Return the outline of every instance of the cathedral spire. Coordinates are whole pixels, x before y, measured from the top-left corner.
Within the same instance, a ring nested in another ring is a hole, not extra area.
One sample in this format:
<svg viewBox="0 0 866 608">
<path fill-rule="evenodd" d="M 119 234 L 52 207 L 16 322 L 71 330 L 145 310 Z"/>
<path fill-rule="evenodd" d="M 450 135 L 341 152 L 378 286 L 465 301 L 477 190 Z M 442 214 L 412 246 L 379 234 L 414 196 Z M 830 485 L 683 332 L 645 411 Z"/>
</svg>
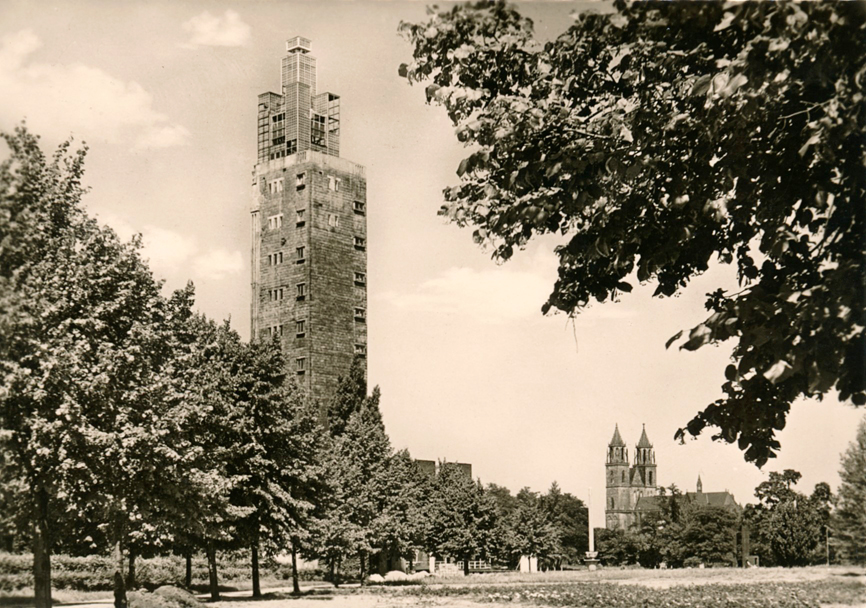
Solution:
<svg viewBox="0 0 866 608">
<path fill-rule="evenodd" d="M 641 436 L 637 445 L 638 448 L 652 448 L 652 445 L 648 439 L 645 428 L 645 424 L 644 423 Z"/>
<path fill-rule="evenodd" d="M 698 494 L 702 494 L 702 481 L 699 473 L 696 488 Z"/>
<path fill-rule="evenodd" d="M 621 436 L 618 429 L 618 423 L 615 427 L 615 431 L 613 436 L 609 444 L 609 447 L 625 447 L 626 445 Z"/>
</svg>

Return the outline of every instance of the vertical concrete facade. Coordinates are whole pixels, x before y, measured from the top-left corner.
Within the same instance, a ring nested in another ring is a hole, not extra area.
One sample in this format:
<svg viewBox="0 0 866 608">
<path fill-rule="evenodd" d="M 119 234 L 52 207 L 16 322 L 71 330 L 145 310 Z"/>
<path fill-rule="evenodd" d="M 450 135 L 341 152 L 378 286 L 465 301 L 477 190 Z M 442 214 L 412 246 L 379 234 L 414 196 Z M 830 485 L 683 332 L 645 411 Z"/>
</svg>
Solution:
<svg viewBox="0 0 866 608">
<path fill-rule="evenodd" d="M 288 370 L 322 408 L 333 394 L 339 377 L 347 374 L 355 356 L 367 358 L 367 271 L 366 180 L 364 167 L 339 157 L 339 97 L 330 93 L 315 94 L 315 60 L 308 55 L 311 41 L 296 37 L 287 42 L 287 56 L 282 65 L 282 95 L 266 93 L 259 96 L 258 127 L 258 161 L 253 170 L 251 217 L 251 337 L 262 340 L 278 338 L 286 355 Z"/>
</svg>

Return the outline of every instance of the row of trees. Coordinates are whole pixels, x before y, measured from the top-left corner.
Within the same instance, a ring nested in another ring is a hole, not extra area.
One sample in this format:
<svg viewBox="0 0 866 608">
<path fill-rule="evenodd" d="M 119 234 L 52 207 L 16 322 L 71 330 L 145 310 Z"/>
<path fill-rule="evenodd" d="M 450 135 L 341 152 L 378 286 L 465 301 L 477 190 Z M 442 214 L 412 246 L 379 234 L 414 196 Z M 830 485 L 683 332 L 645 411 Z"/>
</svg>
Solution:
<svg viewBox="0 0 866 608">
<path fill-rule="evenodd" d="M 660 488 L 659 511 L 644 514 L 643 518 L 629 529 L 597 529 L 597 550 L 603 563 L 616 565 L 639 564 L 645 567 L 655 568 L 663 563 L 670 567 L 687 567 L 701 564 L 727 566 L 737 566 L 737 536 L 741 522 L 740 514 L 727 508 L 699 504 L 688 500 L 674 484 L 667 488 Z"/>
<path fill-rule="evenodd" d="M 48 160 L 39 148 L 38 139 L 23 127 L 3 136 L 10 153 L 0 167 L 0 425 L 3 526 L 33 550 L 36 604 L 41 608 L 51 605 L 50 554 L 55 550 L 79 553 L 114 551 L 116 567 L 114 578 L 117 605 L 125 605 L 126 575 L 134 585 L 135 556 L 172 547 L 188 556 L 199 547 L 208 555 L 212 585 L 216 588 L 216 549 L 231 545 L 251 548 L 254 572 L 260 548 L 276 551 L 309 526 L 325 474 L 316 458 L 323 440 L 315 417 L 296 387 L 285 379 L 283 358 L 277 343 L 243 343 L 227 323 L 221 325 L 193 311 L 194 290 L 191 284 L 166 298 L 140 255 L 140 238 L 122 244 L 113 231 L 89 217 L 81 205 L 84 149 L 72 153 L 67 142 Z"/>
<path fill-rule="evenodd" d="M 483 559 L 505 567 L 515 567 L 521 555 L 537 555 L 549 569 L 577 563 L 587 547 L 587 517 L 584 503 L 553 484 L 547 494 L 540 495 L 525 488 L 513 497 L 508 489 L 492 484 L 485 487 L 453 463 L 440 463 L 435 476 L 420 471 L 406 450 L 393 451 L 378 408 L 378 388 L 367 398 L 362 366 L 356 365 L 338 390 L 328 414 L 329 446 L 325 458 L 326 477 L 331 487 L 324 518 L 318 521 L 305 553 L 320 557 L 328 567 L 330 577 L 337 583 L 340 579 L 340 566 L 350 558 L 358 562 L 361 581 L 375 568 L 371 560 L 389 568 L 398 557 L 411 561 L 419 551 L 462 561 L 467 572 L 470 560 Z M 426 570 L 427 564 L 414 565 Z"/>
<path fill-rule="evenodd" d="M 392 450 L 379 410 L 379 388 L 368 395 L 364 369 L 357 360 L 328 405 L 310 404 L 286 372 L 278 341 L 244 343 L 228 323 L 217 323 L 194 311 L 194 287 L 190 284 L 166 297 L 141 256 L 139 237 L 123 244 L 111 229 L 100 225 L 82 209 L 84 148 L 74 153 L 67 142 L 49 160 L 24 126 L 3 136 L 10 154 L 0 167 L 0 463 L 0 531 L 19 548 L 32 547 L 37 608 L 51 605 L 51 553 L 113 554 L 116 606 L 126 605 L 126 588 L 135 585 L 135 558 L 172 551 L 187 557 L 187 584 L 193 554 L 203 552 L 208 560 L 211 595 L 218 598 L 217 550 L 247 550 L 250 555 L 254 595 L 259 595 L 259 556 L 290 550 L 297 592 L 297 554 L 320 559 L 338 583 L 343 563 L 357 560 L 361 581 L 378 564 L 412 556 L 419 550 L 464 560 L 484 558 L 512 565 L 521 554 L 536 554 L 552 567 L 574 561 L 585 548 L 586 511 L 580 501 L 554 487 L 543 497 L 524 489 L 514 498 L 503 488 L 486 488 L 447 463 L 434 478 L 421 473 L 407 452 Z"/>
</svg>

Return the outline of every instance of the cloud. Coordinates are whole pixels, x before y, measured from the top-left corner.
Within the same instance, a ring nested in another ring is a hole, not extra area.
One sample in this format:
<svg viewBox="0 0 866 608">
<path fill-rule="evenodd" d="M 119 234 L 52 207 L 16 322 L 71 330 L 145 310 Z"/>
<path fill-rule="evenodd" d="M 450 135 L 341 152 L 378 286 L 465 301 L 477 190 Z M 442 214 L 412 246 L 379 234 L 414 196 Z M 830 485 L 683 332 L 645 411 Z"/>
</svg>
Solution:
<svg viewBox="0 0 866 608">
<path fill-rule="evenodd" d="M 152 269 L 170 273 L 177 272 L 187 265 L 190 260 L 198 253 L 199 249 L 194 237 L 183 235 L 174 231 L 150 225 L 146 225 L 142 231 L 143 249 L 143 256 L 149 259 Z"/>
<path fill-rule="evenodd" d="M 168 126 L 152 127 L 143 133 L 136 144 L 134 149 L 156 149 L 184 145 L 187 143 L 190 134 L 188 130 L 181 125 L 166 125 Z"/>
<path fill-rule="evenodd" d="M 224 46 L 229 47 L 246 45 L 252 32 L 250 26 L 242 21 L 237 13 L 228 9 L 222 17 L 212 15 L 210 12 L 206 11 L 192 18 L 183 24 L 183 29 L 191 34 L 190 40 L 185 46 L 189 47 L 206 46 Z"/>
<path fill-rule="evenodd" d="M 209 251 L 195 259 L 193 264 L 194 272 L 199 276 L 203 278 L 216 280 L 239 273 L 243 267 L 242 254 L 238 251 L 228 251 L 224 249 L 215 249 Z"/>
<path fill-rule="evenodd" d="M 231 251 L 220 248 L 202 250 L 194 236 L 185 235 L 175 231 L 154 225 L 145 225 L 141 231 L 143 244 L 142 257 L 149 261 L 149 266 L 157 277 L 175 276 L 181 274 L 184 279 L 192 278 L 196 280 L 219 280 L 240 273 L 243 268 L 243 259 L 240 251 Z M 127 241 L 138 231 L 122 218 L 109 211 L 97 213 L 99 221 L 110 226 L 122 240 Z"/>
<path fill-rule="evenodd" d="M 71 132 L 80 138 L 96 138 L 115 143 L 128 138 L 138 139 L 137 146 L 147 148 L 172 146 L 184 144 L 189 134 L 184 127 L 170 123 L 167 117 L 154 109 L 152 96 L 140 85 L 133 81 L 125 82 L 99 69 L 81 64 L 41 63 L 32 60 L 32 55 L 42 46 L 42 42 L 32 30 L 27 29 L 4 36 L 0 42 L 0 116 L 5 121 L 17 122 L 25 118 L 32 130 L 50 139 L 65 140 Z M 3 124 L 3 128 L 10 128 L 11 124 Z"/>
<path fill-rule="evenodd" d="M 414 291 L 402 293 L 392 291 L 381 294 L 379 299 L 399 308 L 414 312 L 455 315 L 470 318 L 483 323 L 496 324 L 541 317 L 540 309 L 550 293 L 555 277 L 555 259 L 552 254 L 539 250 L 531 261 L 528 270 L 520 270 L 506 266 L 491 266 L 482 270 L 465 267 L 453 267 L 422 283 Z"/>
</svg>

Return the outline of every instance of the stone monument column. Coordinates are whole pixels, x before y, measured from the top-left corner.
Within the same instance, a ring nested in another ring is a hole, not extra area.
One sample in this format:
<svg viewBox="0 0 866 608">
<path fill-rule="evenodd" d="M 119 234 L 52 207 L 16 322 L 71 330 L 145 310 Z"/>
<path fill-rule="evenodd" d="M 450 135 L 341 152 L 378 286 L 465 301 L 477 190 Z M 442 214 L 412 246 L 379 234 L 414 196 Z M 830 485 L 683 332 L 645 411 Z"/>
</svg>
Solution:
<svg viewBox="0 0 866 608">
<path fill-rule="evenodd" d="M 589 549 L 586 553 L 585 561 L 590 571 L 595 571 L 599 562 L 597 558 L 598 553 L 595 549 L 594 544 L 594 532 L 592 523 L 591 508 L 591 489 L 588 489 L 588 502 L 587 506 L 588 512 L 588 527 Z"/>
</svg>

